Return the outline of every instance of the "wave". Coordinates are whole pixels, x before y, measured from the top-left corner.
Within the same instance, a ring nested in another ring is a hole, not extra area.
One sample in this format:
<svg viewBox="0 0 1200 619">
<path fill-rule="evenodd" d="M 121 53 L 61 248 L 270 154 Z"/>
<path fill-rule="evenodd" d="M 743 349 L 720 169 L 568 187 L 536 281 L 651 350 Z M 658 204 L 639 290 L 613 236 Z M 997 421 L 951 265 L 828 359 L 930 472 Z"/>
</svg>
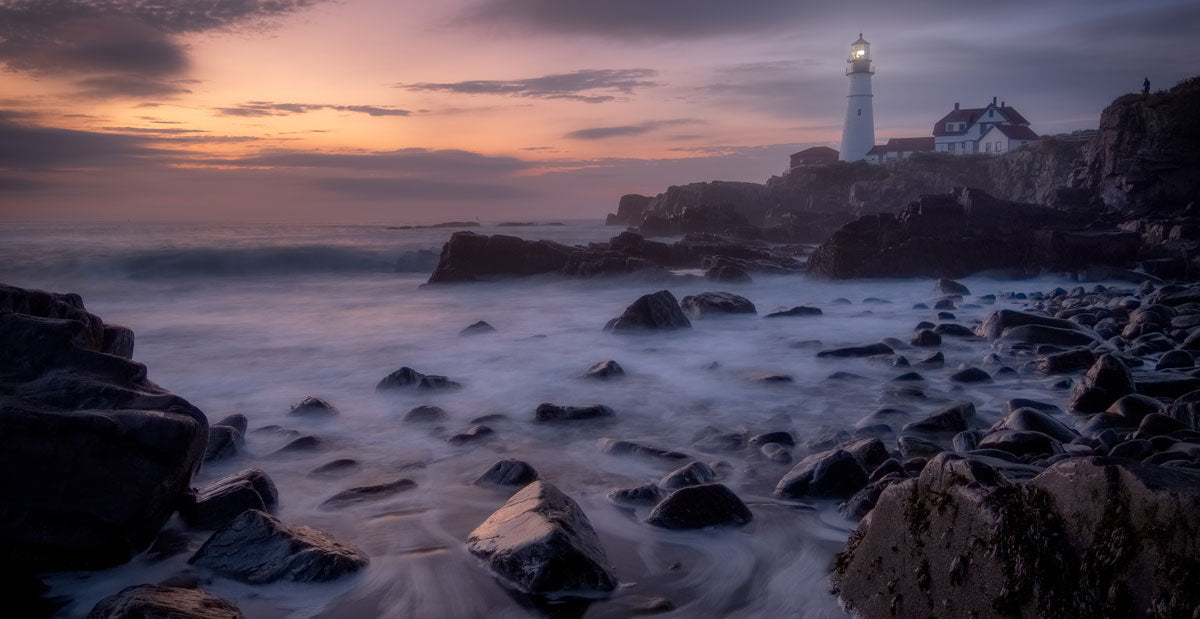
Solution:
<svg viewBox="0 0 1200 619">
<path fill-rule="evenodd" d="M 187 248 L 144 250 L 98 259 L 100 263 L 73 265 L 92 271 L 99 270 L 136 279 L 153 278 L 282 275 L 376 273 L 397 272 L 404 273 L 431 272 L 437 264 L 439 252 L 435 250 L 412 250 L 399 253 L 320 245 L 237 248 Z"/>
</svg>

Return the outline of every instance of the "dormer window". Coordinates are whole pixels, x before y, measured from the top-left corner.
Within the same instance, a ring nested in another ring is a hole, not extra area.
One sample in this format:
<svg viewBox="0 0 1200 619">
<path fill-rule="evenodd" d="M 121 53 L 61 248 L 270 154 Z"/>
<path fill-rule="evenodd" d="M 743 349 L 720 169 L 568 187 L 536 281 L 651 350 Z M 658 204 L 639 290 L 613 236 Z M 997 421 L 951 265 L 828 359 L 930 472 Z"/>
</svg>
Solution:
<svg viewBox="0 0 1200 619">
<path fill-rule="evenodd" d="M 989 110 L 988 113 L 989 118 L 993 118 L 994 116 L 994 110 Z"/>
<path fill-rule="evenodd" d="M 955 131 L 956 123 L 947 123 L 947 131 Z"/>
</svg>

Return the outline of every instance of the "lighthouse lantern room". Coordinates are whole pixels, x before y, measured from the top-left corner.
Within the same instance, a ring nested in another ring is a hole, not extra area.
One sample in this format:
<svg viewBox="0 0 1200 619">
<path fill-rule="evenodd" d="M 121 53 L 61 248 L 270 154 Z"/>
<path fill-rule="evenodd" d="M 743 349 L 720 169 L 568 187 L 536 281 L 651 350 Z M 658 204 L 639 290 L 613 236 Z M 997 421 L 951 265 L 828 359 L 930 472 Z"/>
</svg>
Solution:
<svg viewBox="0 0 1200 619">
<path fill-rule="evenodd" d="M 847 98 L 847 110 L 842 137 L 840 159 L 844 161 L 856 161 L 863 160 L 874 145 L 874 133 L 871 79 L 874 72 L 870 56 L 870 45 L 860 33 L 859 39 L 852 43 L 846 74 L 850 80 L 849 91 Z"/>
</svg>

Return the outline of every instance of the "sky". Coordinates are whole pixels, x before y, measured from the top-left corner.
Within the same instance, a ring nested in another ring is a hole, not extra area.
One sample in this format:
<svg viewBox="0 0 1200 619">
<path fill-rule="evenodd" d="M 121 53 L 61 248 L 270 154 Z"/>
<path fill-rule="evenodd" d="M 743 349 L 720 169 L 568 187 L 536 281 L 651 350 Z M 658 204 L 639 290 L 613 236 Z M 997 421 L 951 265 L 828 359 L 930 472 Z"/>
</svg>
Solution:
<svg viewBox="0 0 1200 619">
<path fill-rule="evenodd" d="M 876 138 L 923 136 L 956 103 L 979 108 L 996 96 L 1020 111 L 1042 135 L 1096 127 L 1101 110 L 1116 96 L 1139 89 L 1145 76 L 1160 89 L 1200 72 L 1200 3 L 1190 0 L 1005 0 L 861 0 L 856 2 L 672 0 L 0 0 L 0 216 L 7 220 L 253 221 L 414 224 L 460 219 L 571 219 L 603 217 L 624 193 L 655 194 L 674 184 L 716 179 L 761 182 L 783 170 L 789 153 L 811 145 L 838 146 L 848 84 L 844 72 L 849 45 L 861 33 L 873 44 Z"/>
</svg>

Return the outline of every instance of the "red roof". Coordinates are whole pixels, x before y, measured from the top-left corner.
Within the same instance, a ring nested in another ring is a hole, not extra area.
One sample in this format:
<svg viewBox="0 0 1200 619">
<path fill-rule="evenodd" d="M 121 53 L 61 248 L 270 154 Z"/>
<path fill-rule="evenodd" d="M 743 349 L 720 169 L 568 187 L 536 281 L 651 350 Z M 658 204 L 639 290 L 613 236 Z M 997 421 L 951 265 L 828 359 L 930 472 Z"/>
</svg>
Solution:
<svg viewBox="0 0 1200 619">
<path fill-rule="evenodd" d="M 904 152 L 933 151 L 935 147 L 935 138 L 931 136 L 929 137 L 895 138 L 889 139 L 886 145 L 875 145 L 867 154 L 883 154 L 889 152 Z"/>
<path fill-rule="evenodd" d="M 1011 139 L 1028 140 L 1038 140 L 1040 137 L 1027 126 L 1019 125 L 995 125 L 995 128 Z"/>
<path fill-rule="evenodd" d="M 798 165 L 802 162 L 807 163 L 820 163 L 838 161 L 839 153 L 837 150 L 823 146 L 818 146 L 805 149 L 791 155 L 790 158 L 793 166 Z"/>
<path fill-rule="evenodd" d="M 953 135 L 966 132 L 962 131 L 949 131 L 945 129 L 947 123 L 965 123 L 967 128 L 980 119 L 987 110 L 994 107 L 990 105 L 983 108 L 966 108 L 954 110 L 935 123 L 933 130 L 933 136 Z M 1008 122 L 1014 125 L 1026 125 L 1030 124 L 1020 113 L 1010 106 L 995 106 L 994 109 L 998 110 Z"/>
</svg>

